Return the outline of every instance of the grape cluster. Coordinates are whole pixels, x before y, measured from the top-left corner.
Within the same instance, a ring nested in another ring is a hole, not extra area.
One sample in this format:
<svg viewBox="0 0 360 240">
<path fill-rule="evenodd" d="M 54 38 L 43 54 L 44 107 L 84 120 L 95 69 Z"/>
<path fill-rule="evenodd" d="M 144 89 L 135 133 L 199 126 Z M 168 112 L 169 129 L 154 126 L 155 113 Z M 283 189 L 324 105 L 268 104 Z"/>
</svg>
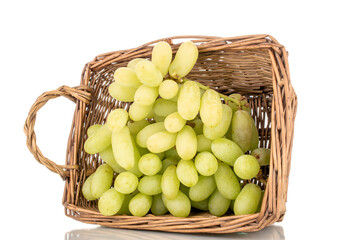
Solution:
<svg viewBox="0 0 360 240">
<path fill-rule="evenodd" d="M 153 48 L 151 60 L 137 58 L 130 61 L 127 66 L 118 68 L 114 73 L 114 81 L 109 87 L 110 96 L 120 101 L 132 102 L 128 112 L 123 109 L 116 109 L 110 112 L 104 125 L 96 124 L 88 128 L 84 150 L 90 154 L 99 154 L 104 163 L 92 174 L 87 178 L 82 187 L 82 194 L 89 201 L 98 199 L 99 212 L 107 216 L 118 214 L 125 214 L 137 216 L 143 216 L 150 212 L 155 215 L 162 215 L 168 212 L 177 217 L 188 217 L 192 207 L 221 217 L 230 209 L 237 215 L 250 214 L 259 211 L 263 194 L 259 186 L 252 183 L 242 183 L 257 176 L 261 167 L 270 163 L 270 149 L 258 148 L 259 136 L 246 99 L 239 94 L 226 96 L 197 82 L 185 78 L 197 61 L 198 50 L 194 42 L 188 41 L 181 44 L 173 60 L 171 46 L 165 42 L 159 42 Z"/>
</svg>

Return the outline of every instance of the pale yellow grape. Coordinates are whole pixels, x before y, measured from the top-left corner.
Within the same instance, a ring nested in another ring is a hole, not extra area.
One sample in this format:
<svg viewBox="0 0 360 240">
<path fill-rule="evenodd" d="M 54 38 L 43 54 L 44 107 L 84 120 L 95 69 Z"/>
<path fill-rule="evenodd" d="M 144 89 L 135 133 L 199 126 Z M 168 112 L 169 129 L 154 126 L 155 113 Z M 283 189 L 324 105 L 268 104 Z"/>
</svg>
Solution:
<svg viewBox="0 0 360 240">
<path fill-rule="evenodd" d="M 92 135 L 92 136 L 87 139 L 84 145 L 84 148 L 86 152 L 90 154 L 94 154 L 100 152 L 104 150 L 109 146 L 111 145 L 111 137 L 112 133 L 110 129 L 105 125 L 101 127 Z"/>
<path fill-rule="evenodd" d="M 176 149 L 178 154 L 182 159 L 189 160 L 195 157 L 197 149 L 197 138 L 195 132 L 190 126 L 186 125 L 185 125 L 181 131 L 177 134 L 176 141 Z"/>
<path fill-rule="evenodd" d="M 153 198 L 151 209 L 152 214 L 156 215 L 157 216 L 166 214 L 168 211 L 162 199 L 162 194 L 156 194 L 158 195 L 154 195 Z"/>
<path fill-rule="evenodd" d="M 187 75 L 191 70 L 195 64 L 197 60 L 198 56 L 198 51 L 197 47 L 193 42 L 189 41 L 185 42 L 183 42 L 180 46 L 176 54 L 174 59 L 171 64 L 169 70 L 169 74 L 173 77 L 177 79 L 179 79 Z"/>
<path fill-rule="evenodd" d="M 136 141 L 139 146 L 143 148 L 146 148 L 147 146 L 147 141 L 149 137 L 158 132 L 163 131 L 165 130 L 164 123 L 165 122 L 157 122 L 159 123 L 154 123 L 149 125 L 145 127 L 141 130 L 138 133 L 136 137 Z"/>
<path fill-rule="evenodd" d="M 129 87 L 120 85 L 116 82 L 114 82 L 109 85 L 108 91 L 111 96 L 117 100 L 123 102 L 130 102 L 134 101 L 134 99 L 135 93 L 138 87 Z"/>
<path fill-rule="evenodd" d="M 134 70 L 130 68 L 125 67 L 121 67 L 114 71 L 114 79 L 116 83 L 122 86 L 129 87 L 139 87 L 141 84 Z"/>
<path fill-rule="evenodd" d="M 177 133 L 170 133 L 166 131 L 160 131 L 150 136 L 147 141 L 147 147 L 151 153 L 160 153 L 168 150 L 174 147 L 175 145 Z"/>
<path fill-rule="evenodd" d="M 132 103 L 129 109 L 129 114 L 130 118 L 134 121 L 139 121 L 145 119 L 148 114 L 151 110 L 153 106 L 154 105 L 143 105 L 136 103 Z"/>
<path fill-rule="evenodd" d="M 223 110 L 221 100 L 219 94 L 215 91 L 211 89 L 207 89 L 209 90 L 206 90 L 201 99 L 200 114 L 201 119 L 206 127 L 211 128 L 212 128 L 220 124 L 222 117 Z M 225 131 L 224 135 L 227 132 Z M 204 135 L 206 136 L 205 133 L 204 131 Z"/>
<path fill-rule="evenodd" d="M 225 214 L 229 208 L 231 201 L 223 196 L 217 189 L 210 197 L 208 203 L 208 208 L 210 213 L 216 216 L 221 216 Z"/>
<path fill-rule="evenodd" d="M 204 176 L 200 175 L 198 180 L 197 184 L 191 187 L 190 186 L 189 194 L 189 198 L 194 201 L 202 201 L 208 198 L 216 188 L 216 184 L 215 181 L 214 176 Z"/>
<path fill-rule="evenodd" d="M 138 165 L 139 169 L 144 175 L 148 175 L 149 176 L 157 174 L 161 169 L 162 167 L 162 163 L 159 157 L 156 155 L 152 153 L 148 153 L 140 157 Z"/>
<path fill-rule="evenodd" d="M 129 172 L 121 172 L 116 178 L 114 184 L 114 188 L 119 192 L 125 194 L 129 194 L 135 191 L 138 185 L 138 178 L 133 173 Z"/>
<path fill-rule="evenodd" d="M 146 60 L 147 59 L 141 58 L 135 58 L 128 62 L 127 67 L 131 69 L 135 70 L 135 68 L 138 62 Z"/>
<path fill-rule="evenodd" d="M 240 177 L 242 179 L 251 179 L 255 177 L 259 172 L 260 168 L 260 166 L 257 160 L 254 156 L 245 154 L 239 157 L 236 161 L 234 165 L 234 171 L 238 177 Z"/>
<path fill-rule="evenodd" d="M 222 138 L 218 138 L 213 141 L 211 145 L 211 150 L 216 157 L 220 160 L 232 166 L 233 166 L 237 158 L 244 154 L 240 147 L 234 142 L 228 139 Z"/>
<path fill-rule="evenodd" d="M 129 127 L 130 133 L 134 136 L 136 136 L 138 133 L 140 131 L 145 127 L 150 124 L 146 119 L 141 119 L 143 120 L 135 121 L 128 121 L 127 126 Z"/>
<path fill-rule="evenodd" d="M 175 97 L 178 93 L 179 87 L 177 83 L 173 80 L 169 79 L 166 79 L 160 84 L 159 89 L 159 94 L 163 99 L 167 99 L 169 100 Z"/>
<path fill-rule="evenodd" d="M 203 135 L 209 139 L 214 140 L 218 138 L 220 138 L 224 136 L 228 130 L 231 123 L 232 117 L 232 111 L 230 107 L 228 105 L 222 104 L 222 117 L 220 123 L 214 127 L 211 128 L 207 127 L 204 123 L 203 131 Z"/>
<path fill-rule="evenodd" d="M 164 122 L 165 118 L 166 117 L 156 115 L 155 113 L 153 117 L 156 123 L 157 122 Z"/>
<path fill-rule="evenodd" d="M 260 187 L 254 184 L 250 183 L 244 186 L 240 193 L 237 197 L 234 204 L 234 211 L 235 215 L 242 215 L 255 213 L 259 204 L 261 196 L 261 191 Z"/>
<path fill-rule="evenodd" d="M 155 175 L 151 176 L 145 176 L 139 181 L 138 188 L 139 192 L 140 192 L 147 195 L 156 195 L 161 193 L 162 192 L 161 183 L 162 175 Z"/>
<path fill-rule="evenodd" d="M 192 81 L 188 81 L 183 84 L 183 85 L 180 90 L 179 96 L 177 104 L 178 111 L 182 118 L 186 120 L 193 120 L 197 115 L 199 111 L 200 107 L 200 89 L 197 83 L 196 83 Z"/>
<path fill-rule="evenodd" d="M 102 127 L 102 125 L 100 124 L 95 124 L 91 126 L 87 129 L 87 133 L 88 137 L 90 137 L 94 135 L 96 131 Z"/>
<path fill-rule="evenodd" d="M 204 211 L 208 211 L 208 200 L 210 199 L 206 199 L 202 201 L 192 201 L 191 199 L 191 206 L 197 209 Z"/>
<path fill-rule="evenodd" d="M 228 199 L 233 200 L 236 198 L 240 191 L 240 184 L 236 176 L 233 171 L 227 164 L 220 162 L 218 164 L 218 169 L 216 173 L 215 172 L 215 177 L 216 185 L 219 191 L 224 197 Z"/>
<path fill-rule="evenodd" d="M 158 96 L 158 88 L 156 87 L 151 87 L 144 85 L 142 85 L 136 90 L 134 98 L 134 102 L 141 105 L 152 105 L 155 101 Z"/>
<path fill-rule="evenodd" d="M 253 129 L 252 121 L 251 117 L 248 112 L 247 112 L 243 110 L 238 110 L 234 113 L 232 121 L 232 140 L 238 144 L 244 153 L 250 149 L 252 139 Z"/>
<path fill-rule="evenodd" d="M 110 145 L 109 147 L 104 150 L 100 152 L 99 151 L 100 158 L 110 166 L 115 172 L 120 173 L 126 171 L 126 170 L 119 165 L 116 161 L 114 156 L 112 146 Z"/>
<path fill-rule="evenodd" d="M 175 112 L 170 114 L 165 118 L 164 123 L 165 129 L 169 132 L 174 133 L 178 132 L 183 128 L 186 123 L 186 120 L 183 119 L 178 112 Z"/>
<path fill-rule="evenodd" d="M 163 193 L 166 197 L 168 199 L 173 199 L 176 197 L 179 190 L 180 184 L 180 182 L 177 176 L 176 169 L 177 167 L 173 165 L 169 165 L 171 166 L 168 166 L 164 173 L 163 173 L 161 181 L 161 188 Z"/>
<path fill-rule="evenodd" d="M 118 131 L 122 129 L 126 124 L 128 119 L 128 113 L 126 110 L 122 109 L 114 109 L 116 110 L 112 110 L 107 117 L 106 124 L 111 131 Z"/>
<path fill-rule="evenodd" d="M 156 69 L 155 65 L 151 62 L 147 60 L 143 60 L 145 61 L 141 61 L 136 64 L 135 69 L 136 75 L 140 82 L 150 87 L 158 87 L 161 83 L 163 79 L 163 77 L 160 71 Z"/>
<path fill-rule="evenodd" d="M 92 196 L 97 199 L 98 198 L 106 191 L 110 188 L 112 183 L 113 177 L 113 171 L 111 167 L 107 164 L 102 164 L 102 165 L 98 167 L 93 175 L 91 182 L 90 188 Z"/>
<path fill-rule="evenodd" d="M 172 58 L 172 51 L 171 47 L 167 42 L 163 41 L 159 42 L 153 47 L 151 60 L 152 62 L 155 66 L 161 73 L 164 78 L 167 75 Z"/>
<path fill-rule="evenodd" d="M 177 111 L 177 103 L 164 99 L 159 98 L 159 99 L 156 100 L 154 104 L 154 113 L 159 116 L 165 117 L 172 113 Z"/>
<path fill-rule="evenodd" d="M 180 84 L 178 84 L 178 89 L 176 95 L 170 99 L 168 100 L 175 102 L 177 102 L 179 97 L 180 91 L 181 88 L 183 84 L 178 83 Z"/>
<path fill-rule="evenodd" d="M 139 192 L 137 190 L 131 194 L 125 194 L 124 199 L 124 200 L 120 209 L 117 214 L 122 214 L 131 215 L 131 212 L 129 210 L 129 203 L 132 198 Z"/>
<path fill-rule="evenodd" d="M 178 217 L 187 217 L 190 213 L 191 208 L 191 204 L 189 199 L 184 193 L 179 190 L 177 196 L 173 199 L 167 199 L 163 194 L 163 200 L 166 207 L 173 216 Z"/>
<path fill-rule="evenodd" d="M 202 135 L 197 135 L 197 152 L 210 151 L 211 151 L 211 145 L 213 141 L 214 140 L 211 140 L 207 138 L 204 135 L 200 134 Z"/>
<path fill-rule="evenodd" d="M 176 169 L 177 176 L 180 182 L 184 185 L 188 187 L 191 187 L 195 185 L 198 181 L 198 174 L 194 164 L 193 160 L 183 160 L 183 159 L 179 161 L 179 162 Z"/>
<path fill-rule="evenodd" d="M 165 157 L 168 158 L 174 158 L 180 160 L 180 156 L 178 154 L 176 149 L 174 148 L 172 148 L 168 150 L 165 152 Z"/>
<path fill-rule="evenodd" d="M 171 157 L 167 158 L 162 161 L 162 167 L 160 171 L 159 170 L 159 174 L 163 174 L 168 167 L 172 165 L 176 166 L 179 161 L 179 158 Z"/>
<path fill-rule="evenodd" d="M 82 193 L 85 198 L 86 199 L 90 201 L 98 199 L 94 197 L 91 193 L 91 184 L 94 173 L 90 175 L 85 181 L 82 187 Z"/>
<path fill-rule="evenodd" d="M 209 176 L 214 175 L 218 168 L 218 162 L 214 155 L 212 153 L 204 151 L 205 152 L 201 152 L 196 155 L 194 163 L 197 170 L 201 175 L 205 176 Z"/>
<path fill-rule="evenodd" d="M 135 157 L 134 151 L 134 147 L 132 143 L 131 135 L 128 127 L 126 125 L 122 130 L 114 132 L 113 131 L 112 138 L 112 146 L 115 159 L 118 164 L 125 169 L 128 170 L 134 167 Z"/>
<path fill-rule="evenodd" d="M 151 207 L 152 203 L 152 196 L 146 195 L 142 193 L 138 193 L 130 200 L 129 205 L 129 210 L 133 216 L 137 216 L 141 217 L 146 215 L 149 211 Z"/>
<path fill-rule="evenodd" d="M 123 203 L 124 199 L 125 198 L 123 194 L 118 192 L 113 188 L 112 188 L 103 193 L 100 198 L 98 202 L 98 208 L 101 214 L 106 216 L 110 216 L 114 215 L 118 213 Z"/>
<path fill-rule="evenodd" d="M 189 122 L 189 124 L 194 130 L 197 135 L 199 135 L 203 134 L 203 122 L 201 121 L 202 120 L 197 118 Z"/>
<path fill-rule="evenodd" d="M 252 128 L 252 135 L 250 147 L 249 151 L 250 149 L 251 151 L 257 148 L 259 144 L 259 137 L 258 130 L 255 124 L 255 122 L 253 118 L 251 118 Z"/>
<path fill-rule="evenodd" d="M 270 149 L 262 148 L 258 148 L 253 150 L 252 149 L 251 155 L 255 157 L 261 166 L 265 166 L 270 164 Z"/>
</svg>

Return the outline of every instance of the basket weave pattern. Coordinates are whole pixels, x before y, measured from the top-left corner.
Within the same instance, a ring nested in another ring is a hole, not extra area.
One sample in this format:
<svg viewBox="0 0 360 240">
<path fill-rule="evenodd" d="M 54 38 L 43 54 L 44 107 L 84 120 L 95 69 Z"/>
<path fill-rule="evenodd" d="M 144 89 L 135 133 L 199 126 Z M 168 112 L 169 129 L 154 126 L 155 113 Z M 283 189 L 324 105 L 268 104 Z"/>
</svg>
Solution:
<svg viewBox="0 0 360 240">
<path fill-rule="evenodd" d="M 281 221 L 286 211 L 285 206 L 287 195 L 294 127 L 297 103 L 297 97 L 291 84 L 286 49 L 269 35 L 252 35 L 246 36 L 225 38 L 202 36 L 181 36 L 162 39 L 145 44 L 137 48 L 103 54 L 98 56 L 92 61 L 85 65 L 82 75 L 80 86 L 72 88 L 63 86 L 53 91 L 46 92 L 39 97 L 31 108 L 24 127 L 27 138 L 27 145 L 36 160 L 61 176 L 65 183 L 63 202 L 66 215 L 81 222 L 103 225 L 107 227 L 197 233 L 224 233 L 257 231 L 277 221 Z M 216 217 L 208 213 L 192 213 L 188 218 L 178 218 L 170 215 L 156 216 L 149 214 L 144 217 L 139 217 L 122 215 L 112 216 L 102 216 L 97 209 L 96 201 L 89 202 L 81 195 L 81 186 L 85 180 L 102 162 L 98 154 L 90 155 L 83 150 L 83 146 L 86 139 L 86 131 L 89 126 L 98 123 L 103 124 L 110 110 L 121 107 L 127 110 L 131 104 L 117 101 L 108 94 L 108 86 L 114 81 L 113 74 L 117 68 L 125 66 L 132 58 L 150 58 L 153 44 L 159 41 L 166 41 L 171 44 L 174 54 L 184 39 L 189 39 L 196 43 L 199 50 L 199 58 L 193 69 L 186 78 L 200 82 L 224 94 L 239 93 L 247 97 L 251 106 L 252 115 L 258 128 L 261 147 L 271 147 L 271 159 L 266 187 L 262 207 L 260 213 L 241 216 L 227 215 L 220 217 Z M 43 155 L 37 145 L 34 129 L 37 111 L 49 100 L 62 95 L 76 103 L 75 111 L 68 142 L 65 165 L 58 165 Z"/>
</svg>

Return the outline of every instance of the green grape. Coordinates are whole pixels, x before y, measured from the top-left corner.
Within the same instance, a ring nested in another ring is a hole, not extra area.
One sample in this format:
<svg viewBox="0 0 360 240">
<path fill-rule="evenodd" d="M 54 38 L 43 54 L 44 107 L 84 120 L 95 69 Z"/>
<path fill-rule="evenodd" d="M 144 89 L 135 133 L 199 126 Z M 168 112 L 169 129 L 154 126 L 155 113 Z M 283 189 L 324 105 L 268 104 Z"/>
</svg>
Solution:
<svg viewBox="0 0 360 240">
<path fill-rule="evenodd" d="M 210 199 L 206 199 L 202 201 L 192 201 L 191 199 L 191 206 L 197 209 L 204 211 L 208 211 L 208 200 Z"/>
<path fill-rule="evenodd" d="M 134 98 L 134 102 L 141 105 L 152 105 L 155 101 L 158 96 L 158 88 L 156 87 L 149 87 L 145 85 L 142 85 L 136 90 Z"/>
<path fill-rule="evenodd" d="M 190 187 L 195 186 L 195 185 L 198 181 L 198 174 L 194 164 L 193 160 L 185 160 L 183 159 L 179 161 L 176 169 L 176 173 L 179 180 L 182 184 L 188 187 Z"/>
<path fill-rule="evenodd" d="M 242 110 L 238 110 L 234 113 L 232 121 L 232 140 L 238 144 L 242 150 L 243 152 L 247 152 L 250 149 L 252 137 L 252 123 L 251 116 L 246 111 Z"/>
<path fill-rule="evenodd" d="M 136 136 L 140 130 L 141 130 L 145 127 L 150 124 L 146 119 L 142 119 L 144 120 L 136 121 L 128 121 L 127 126 L 129 127 L 130 133 L 134 136 Z"/>
<path fill-rule="evenodd" d="M 129 210 L 133 216 L 137 216 L 141 217 L 146 215 L 149 211 L 151 207 L 152 203 L 152 196 L 146 195 L 140 192 L 140 193 L 137 194 L 130 200 L 129 205 Z"/>
<path fill-rule="evenodd" d="M 177 196 L 173 199 L 167 199 L 163 194 L 163 200 L 166 207 L 173 216 L 178 217 L 186 217 L 190 214 L 191 208 L 191 203 L 189 199 L 184 193 L 179 190 Z"/>
<path fill-rule="evenodd" d="M 153 119 L 155 114 L 154 115 L 153 107 L 149 112 L 146 117 L 146 119 L 150 121 L 151 120 Z"/>
<path fill-rule="evenodd" d="M 259 203 L 255 212 L 260 212 L 261 210 L 263 199 L 264 195 L 264 191 L 261 191 L 261 195 L 260 198 Z"/>
<path fill-rule="evenodd" d="M 186 124 L 186 120 L 183 119 L 178 112 L 173 112 L 175 113 L 172 113 L 165 118 L 164 123 L 165 128 L 168 132 L 175 133 L 179 132 L 184 126 Z"/>
<path fill-rule="evenodd" d="M 169 165 L 171 166 L 168 166 L 164 173 L 163 173 L 161 181 L 161 188 L 163 193 L 167 199 L 173 199 L 177 196 L 179 189 L 180 186 L 180 182 L 177 176 L 177 175 L 176 171 L 177 167 L 173 165 Z"/>
<path fill-rule="evenodd" d="M 251 155 L 255 157 L 260 165 L 261 166 L 266 166 L 270 164 L 270 149 L 262 148 L 259 148 L 252 150 Z"/>
<path fill-rule="evenodd" d="M 118 164 L 125 169 L 128 170 L 134 167 L 135 158 L 134 149 L 129 128 L 126 126 L 121 130 L 119 131 L 113 132 L 112 137 L 112 146 L 115 159 Z"/>
<path fill-rule="evenodd" d="M 141 130 L 138 133 L 136 137 L 136 141 L 139 146 L 143 148 L 146 148 L 147 146 L 147 141 L 149 137 L 158 132 L 163 131 L 165 130 L 164 123 L 162 122 L 157 122 L 159 123 L 154 123 L 149 125 L 145 127 Z"/>
<path fill-rule="evenodd" d="M 214 140 L 211 145 L 211 149 L 214 155 L 220 160 L 232 166 L 233 166 L 236 160 L 239 156 L 243 155 L 243 152 L 239 146 L 234 142 L 228 139 L 223 138 L 219 138 L 215 140 Z"/>
<path fill-rule="evenodd" d="M 111 167 L 107 164 L 102 164 L 102 165 L 98 167 L 93 175 L 91 182 L 90 188 L 92 196 L 97 199 L 98 198 L 106 191 L 110 188 L 112 183 L 113 177 L 113 171 Z"/>
<path fill-rule="evenodd" d="M 218 162 L 214 155 L 212 153 L 205 151 L 197 154 L 197 155 L 195 158 L 195 166 L 197 170 L 201 175 L 205 176 L 209 176 L 214 175 L 218 168 Z"/>
<path fill-rule="evenodd" d="M 176 149 L 174 148 L 172 148 L 168 150 L 165 152 L 165 157 L 168 158 L 174 158 L 179 160 L 180 158 L 180 156 L 178 154 Z"/>
<path fill-rule="evenodd" d="M 145 119 L 148 114 L 151 110 L 153 106 L 154 105 L 143 105 L 135 103 L 132 103 L 129 109 L 129 114 L 130 118 L 134 121 L 139 121 Z"/>
<path fill-rule="evenodd" d="M 231 101 L 228 101 L 228 105 L 232 110 L 233 113 L 237 111 L 238 109 L 239 111 L 239 105 L 238 105 L 235 103 Z M 234 99 L 239 101 L 240 102 L 242 97 L 241 94 L 239 94 L 235 93 L 228 96 Z"/>
<path fill-rule="evenodd" d="M 141 84 L 134 70 L 130 68 L 124 67 L 119 67 L 114 73 L 114 79 L 116 83 L 122 86 L 129 87 L 134 87 L 136 88 L 140 86 Z"/>
<path fill-rule="evenodd" d="M 112 146 L 110 145 L 109 147 L 104 150 L 100 152 L 99 151 L 100 158 L 110 166 L 115 172 L 120 173 L 126 171 L 126 170 L 119 165 L 116 161 L 114 156 Z"/>
<path fill-rule="evenodd" d="M 258 130 L 255 124 L 255 122 L 253 118 L 251 118 L 252 128 L 252 136 L 251 140 L 250 149 L 251 151 L 257 148 L 258 148 L 259 142 L 259 137 Z"/>
<path fill-rule="evenodd" d="M 118 82 L 114 82 L 109 85 L 108 90 L 109 94 L 114 98 L 119 101 L 124 102 L 130 102 L 134 101 L 134 98 L 137 87 L 131 87 L 123 86 L 117 83 Z"/>
<path fill-rule="evenodd" d="M 199 135 L 203 134 L 203 122 L 201 121 L 202 120 L 197 118 L 189 122 L 189 124 L 194 130 L 197 135 Z"/>
<path fill-rule="evenodd" d="M 154 113 L 159 116 L 165 117 L 172 113 L 177 111 L 177 103 L 164 99 L 159 98 L 159 99 L 156 100 L 154 106 Z"/>
<path fill-rule="evenodd" d="M 180 91 L 177 104 L 178 111 L 182 118 L 186 120 L 193 120 L 197 115 L 199 111 L 200 107 L 200 89 L 197 83 L 192 81 L 188 81 L 183 84 L 183 85 L 180 90 Z"/>
<path fill-rule="evenodd" d="M 197 135 L 197 152 L 210 151 L 211 151 L 211 145 L 213 141 L 207 138 L 204 135 L 200 134 L 202 135 Z"/>
<path fill-rule="evenodd" d="M 200 175 L 198 180 L 197 184 L 191 187 L 190 186 L 189 195 L 190 199 L 194 201 L 202 201 L 208 198 L 216 188 L 216 185 L 215 180 L 213 176 L 204 176 Z"/>
<path fill-rule="evenodd" d="M 189 41 L 185 42 L 183 42 L 180 46 L 176 54 L 174 59 L 171 64 L 169 70 L 169 74 L 174 78 L 178 79 L 182 78 L 188 74 L 196 63 L 198 56 L 198 51 L 197 47 L 193 42 Z"/>
<path fill-rule="evenodd" d="M 159 174 L 163 174 L 169 166 L 173 165 L 176 166 L 179 161 L 179 159 L 174 157 L 170 157 L 165 159 L 162 161 L 162 168 L 159 173 Z"/>
<path fill-rule="evenodd" d="M 154 195 L 162 193 L 161 183 L 162 175 L 154 175 L 152 176 L 145 176 L 139 181 L 138 188 L 139 192 L 140 192 L 147 195 Z"/>
<path fill-rule="evenodd" d="M 160 84 L 159 89 L 159 94 L 163 99 L 167 99 L 169 100 L 175 98 L 178 93 L 179 87 L 177 83 L 173 80 L 169 79 L 166 79 Z"/>
<path fill-rule="evenodd" d="M 200 111 L 200 115 L 201 119 L 206 127 L 211 128 L 213 128 L 221 123 L 222 116 L 223 111 L 222 104 L 219 94 L 215 91 L 211 89 L 207 89 L 209 90 L 206 90 L 201 99 Z M 204 131 L 204 135 L 206 136 L 205 133 Z"/>
<path fill-rule="evenodd" d="M 261 195 L 261 191 L 260 187 L 254 184 L 250 183 L 245 185 L 237 197 L 234 204 L 234 211 L 235 215 L 242 215 L 251 214 L 255 213 L 255 212 L 260 201 Z"/>
<path fill-rule="evenodd" d="M 238 177 L 239 177 L 242 179 L 251 179 L 255 177 L 259 172 L 260 168 L 260 166 L 257 160 L 254 156 L 250 155 L 241 155 L 236 161 L 234 165 L 234 171 Z"/>
<path fill-rule="evenodd" d="M 233 171 L 227 164 L 220 162 L 218 164 L 218 169 L 214 176 L 215 176 L 215 179 L 216 185 L 220 193 L 226 198 L 230 200 L 234 200 L 236 198 L 240 191 L 240 184 L 236 176 Z"/>
<path fill-rule="evenodd" d="M 176 149 L 179 156 L 183 159 L 188 160 L 192 159 L 196 155 L 197 147 L 197 138 L 195 132 L 190 126 L 186 125 L 185 125 L 181 131 L 177 134 L 176 141 Z"/>
<path fill-rule="evenodd" d="M 106 216 L 110 216 L 114 215 L 118 213 L 122 205 L 124 200 L 124 196 L 123 194 L 118 192 L 113 188 L 108 190 L 102 194 L 98 202 L 98 208 L 101 214 L 102 214 Z"/>
<path fill-rule="evenodd" d="M 125 194 L 124 196 L 124 200 L 122 204 L 120 209 L 117 214 L 122 214 L 131 215 L 131 212 L 129 210 L 129 203 L 132 198 L 139 192 L 137 190 L 131 194 Z"/>
<path fill-rule="evenodd" d="M 170 133 L 166 131 L 160 131 L 150 136 L 147 141 L 147 147 L 151 153 L 160 153 L 168 150 L 174 147 L 175 145 L 177 133 Z"/>
<path fill-rule="evenodd" d="M 165 152 L 159 152 L 161 153 L 156 153 L 154 154 L 158 156 L 160 160 L 164 159 L 165 156 Z"/>
<path fill-rule="evenodd" d="M 138 62 L 146 60 L 147 59 L 141 58 L 135 58 L 128 62 L 127 67 L 128 68 L 133 69 L 135 72 L 135 68 Z"/>
<path fill-rule="evenodd" d="M 231 123 L 232 117 L 232 111 L 230 107 L 228 105 L 222 104 L 222 117 L 220 123 L 214 127 L 210 128 L 205 125 L 204 124 L 203 131 L 203 135 L 209 139 L 214 140 L 218 138 L 220 138 L 224 136 L 228 130 Z"/>
<path fill-rule="evenodd" d="M 116 110 L 112 110 L 107 117 L 106 124 L 111 131 L 118 131 L 122 129 L 126 124 L 128 119 L 128 113 L 126 110 L 122 109 L 114 109 Z"/>
<path fill-rule="evenodd" d="M 180 189 L 184 194 L 188 196 L 189 194 L 190 187 L 188 187 L 182 184 L 180 184 Z"/>
<path fill-rule="evenodd" d="M 164 78 L 167 75 L 172 58 L 172 51 L 171 47 L 167 42 L 163 41 L 161 41 L 154 45 L 152 52 L 152 57 L 151 61 L 155 66 L 161 73 Z"/>
<path fill-rule="evenodd" d="M 155 65 L 151 62 L 147 60 L 143 60 L 145 61 L 141 61 L 136 64 L 135 69 L 136 75 L 140 82 L 150 87 L 158 87 L 161 83 L 163 79 L 163 77 L 160 71 L 156 69 Z"/>
<path fill-rule="evenodd" d="M 165 118 L 166 117 L 156 115 L 155 113 L 153 117 L 156 123 L 157 122 L 164 122 Z"/>
<path fill-rule="evenodd" d="M 82 187 L 82 193 L 86 200 L 90 201 L 98 199 L 94 197 L 91 193 L 91 184 L 93 177 L 94 173 L 90 175 L 85 181 Z"/>
<path fill-rule="evenodd" d="M 231 201 L 223 196 L 218 189 L 210 196 L 208 203 L 209 212 L 214 215 L 219 217 L 225 214 L 229 208 Z"/>
<path fill-rule="evenodd" d="M 138 185 L 138 178 L 133 173 L 129 172 L 121 172 L 116 178 L 114 184 L 114 188 L 119 192 L 125 194 L 129 194 L 135 191 Z"/>
<path fill-rule="evenodd" d="M 153 200 L 151 208 L 152 215 L 153 214 L 157 216 L 160 215 L 163 215 L 167 213 L 168 211 L 162 199 L 162 194 L 158 194 L 153 196 Z"/>
<path fill-rule="evenodd" d="M 100 152 L 104 150 L 109 146 L 111 145 L 111 139 L 112 133 L 110 129 L 105 125 L 101 127 L 92 135 L 92 136 L 87 139 L 84 145 L 84 150 L 89 154 L 94 154 Z"/>
<path fill-rule="evenodd" d="M 159 157 L 156 155 L 152 153 L 148 153 L 144 155 L 139 159 L 139 161 L 138 166 L 140 171 L 145 175 L 151 176 L 156 174 L 160 171 L 162 167 L 162 163 Z"/>
<path fill-rule="evenodd" d="M 103 126 L 100 124 L 95 124 L 91 126 L 87 129 L 87 133 L 88 137 L 90 137 L 94 135 L 98 129 L 99 129 Z"/>
</svg>

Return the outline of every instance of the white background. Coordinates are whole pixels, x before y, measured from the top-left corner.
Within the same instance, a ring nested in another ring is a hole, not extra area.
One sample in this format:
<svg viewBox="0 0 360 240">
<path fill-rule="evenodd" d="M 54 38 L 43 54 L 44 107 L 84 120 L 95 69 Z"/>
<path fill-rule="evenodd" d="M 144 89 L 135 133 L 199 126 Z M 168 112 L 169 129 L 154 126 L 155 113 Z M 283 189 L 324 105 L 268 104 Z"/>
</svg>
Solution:
<svg viewBox="0 0 360 240">
<path fill-rule="evenodd" d="M 203 35 L 232 36 L 266 33 L 274 37 L 288 49 L 292 83 L 298 96 L 298 112 L 295 124 L 295 132 L 286 215 L 283 222 L 278 224 L 284 232 L 285 239 L 330 239 L 334 238 L 357 239 L 357 227 L 359 223 L 359 171 L 360 167 L 358 115 L 359 107 L 360 32 L 358 26 L 360 19 L 356 1 L 262 1 L 201 1 L 64 1 L 2 1 L 0 7 L 0 38 L 1 120 L 0 214 L 2 239 L 64 239 L 66 233 L 75 230 L 96 228 L 65 217 L 61 203 L 64 185 L 61 178 L 36 162 L 26 147 L 23 125 L 31 105 L 40 94 L 63 85 L 74 86 L 79 85 L 83 65 L 102 53 L 135 47 L 155 39 L 178 35 Z M 64 164 L 67 140 L 75 104 L 63 98 L 49 102 L 38 114 L 36 128 L 38 144 L 44 155 L 59 164 Z M 257 234 L 251 239 L 264 238 L 264 234 Z"/>
</svg>

